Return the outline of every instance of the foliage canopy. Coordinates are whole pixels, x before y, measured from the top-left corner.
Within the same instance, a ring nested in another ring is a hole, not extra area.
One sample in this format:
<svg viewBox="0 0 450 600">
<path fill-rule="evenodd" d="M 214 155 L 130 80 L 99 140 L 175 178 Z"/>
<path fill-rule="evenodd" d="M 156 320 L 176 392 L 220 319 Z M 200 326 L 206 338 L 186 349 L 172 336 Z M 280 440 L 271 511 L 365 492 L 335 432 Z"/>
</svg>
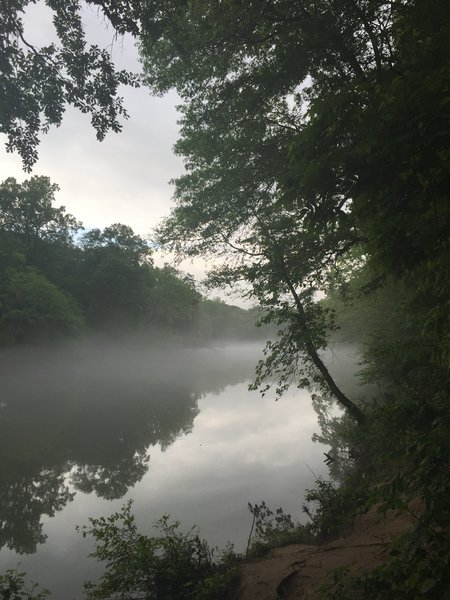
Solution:
<svg viewBox="0 0 450 600">
<path fill-rule="evenodd" d="M 443 1 L 364 2 L 352 0 L 253 3 L 200 1 L 189 4 L 173 1 L 149 5 L 142 27 L 141 44 L 147 83 L 158 94 L 174 86 L 181 97 L 181 137 L 175 149 L 185 158 L 186 173 L 176 180 L 175 209 L 160 229 L 160 239 L 181 255 L 223 255 L 226 265 L 212 273 L 211 284 L 244 284 L 244 292 L 267 310 L 267 319 L 280 325 L 281 339 L 267 349 L 267 359 L 259 366 L 257 382 L 272 374 L 280 375 L 280 391 L 294 378 L 302 385 L 319 385 L 336 397 L 359 422 L 364 420 L 361 410 L 335 387 L 318 351 L 327 344 L 326 332 L 333 329 L 333 314 L 316 306 L 317 291 L 326 293 L 331 279 L 336 279 L 344 261 L 351 264 L 352 256 L 360 256 L 372 271 L 372 280 L 382 282 L 389 276 L 412 281 L 420 274 L 421 286 L 411 304 L 421 305 L 424 293 L 433 298 L 427 310 L 422 306 L 415 315 L 423 323 L 423 334 L 436 353 L 444 351 L 446 317 L 442 308 L 446 280 L 448 216 L 448 135 L 448 12 Z"/>
<path fill-rule="evenodd" d="M 52 125 L 60 126 L 67 105 L 72 105 L 84 113 L 89 113 L 98 139 L 102 140 L 109 130 L 117 132 L 123 128 L 119 119 L 128 117 L 117 89 L 122 84 L 135 86 L 139 83 L 137 77 L 123 70 L 116 70 L 107 49 L 87 44 L 81 16 L 82 3 L 78 0 L 46 0 L 45 4 L 51 11 L 57 41 L 41 47 L 36 47 L 27 36 L 24 17 L 29 6 L 35 3 L 31 0 L 7 0 L 0 5 L 0 46 L 1 50 L 0 71 L 0 132 L 7 136 L 6 148 L 8 152 L 16 151 L 20 154 L 25 171 L 30 171 L 38 156 L 37 149 L 41 134 L 47 132 Z M 119 34 L 138 32 L 136 3 L 130 1 L 88 0 L 87 4 L 97 9 Z"/>
</svg>

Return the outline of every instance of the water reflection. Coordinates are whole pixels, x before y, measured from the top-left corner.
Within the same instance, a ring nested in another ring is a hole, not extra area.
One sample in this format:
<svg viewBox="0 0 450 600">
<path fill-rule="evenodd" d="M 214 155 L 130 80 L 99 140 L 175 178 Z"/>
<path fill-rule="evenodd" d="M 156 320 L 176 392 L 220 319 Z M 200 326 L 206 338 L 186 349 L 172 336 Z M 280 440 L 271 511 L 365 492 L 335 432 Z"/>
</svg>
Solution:
<svg viewBox="0 0 450 600">
<path fill-rule="evenodd" d="M 153 350 L 146 344 L 130 340 L 113 347 L 91 342 L 54 350 L 2 352 L 0 372 L 3 390 L 0 412 L 0 547 L 6 546 L 20 553 L 33 553 L 46 538 L 42 528 L 42 515 L 52 516 L 72 500 L 77 491 L 92 493 L 109 500 L 120 498 L 144 476 L 149 466 L 148 447 L 158 444 L 164 449 L 170 446 L 176 438 L 191 431 L 198 411 L 198 399 L 204 393 L 246 380 L 254 364 L 254 357 L 244 351 L 230 350 L 220 362 L 211 351 L 189 351 L 164 347 Z"/>
<path fill-rule="evenodd" d="M 44 469 L 40 472 L 23 476 L 16 479 L 5 476 L 2 464 L 0 500 L 0 544 L 21 553 L 31 553 L 36 551 L 37 544 L 45 542 L 46 537 L 42 532 L 41 516 L 45 514 L 51 516 L 57 511 L 62 509 L 73 496 L 64 482 L 64 476 L 55 469 Z"/>
</svg>

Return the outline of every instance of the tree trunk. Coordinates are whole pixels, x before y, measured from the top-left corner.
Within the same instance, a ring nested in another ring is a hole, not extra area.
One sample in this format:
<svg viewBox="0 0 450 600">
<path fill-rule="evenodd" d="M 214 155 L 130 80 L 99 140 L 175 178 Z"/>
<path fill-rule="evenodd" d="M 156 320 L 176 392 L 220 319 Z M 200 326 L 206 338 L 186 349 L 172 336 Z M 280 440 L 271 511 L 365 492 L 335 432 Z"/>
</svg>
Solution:
<svg viewBox="0 0 450 600">
<path fill-rule="evenodd" d="M 297 310 L 297 317 L 304 339 L 309 357 L 314 365 L 321 374 L 331 393 L 336 399 L 348 412 L 357 422 L 362 427 L 366 421 L 366 416 L 358 406 L 347 397 L 337 385 L 318 353 L 312 340 L 308 327 L 305 312 L 300 298 L 287 273 L 284 267 L 285 281 L 294 299 Z"/>
</svg>

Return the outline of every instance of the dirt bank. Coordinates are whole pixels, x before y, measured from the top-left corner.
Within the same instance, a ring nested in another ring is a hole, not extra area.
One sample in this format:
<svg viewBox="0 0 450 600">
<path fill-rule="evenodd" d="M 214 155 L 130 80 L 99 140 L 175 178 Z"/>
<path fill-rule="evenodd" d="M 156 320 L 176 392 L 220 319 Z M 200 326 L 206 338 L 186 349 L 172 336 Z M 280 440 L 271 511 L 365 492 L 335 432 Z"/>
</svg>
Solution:
<svg viewBox="0 0 450 600">
<path fill-rule="evenodd" d="M 232 600 L 311 600 L 320 598 L 319 589 L 327 581 L 331 570 L 348 565 L 352 574 L 371 569 L 385 560 L 389 548 L 393 541 L 411 525 L 410 517 L 404 514 L 400 516 L 391 513 L 384 519 L 373 510 L 367 514 L 356 519 L 352 531 L 346 536 L 324 545 L 312 546 L 297 544 L 274 549 L 264 558 L 245 561 L 241 567 L 239 580 L 232 594 Z"/>
</svg>

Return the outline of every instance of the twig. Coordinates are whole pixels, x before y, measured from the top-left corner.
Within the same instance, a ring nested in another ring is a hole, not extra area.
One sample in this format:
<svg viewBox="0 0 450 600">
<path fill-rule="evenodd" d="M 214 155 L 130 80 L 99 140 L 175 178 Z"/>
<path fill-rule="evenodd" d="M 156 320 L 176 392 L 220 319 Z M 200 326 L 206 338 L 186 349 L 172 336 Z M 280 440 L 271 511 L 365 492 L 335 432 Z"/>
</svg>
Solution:
<svg viewBox="0 0 450 600">
<path fill-rule="evenodd" d="M 248 555 L 251 539 L 253 532 L 255 522 L 256 518 L 256 512 L 254 512 L 253 515 L 253 519 L 251 528 L 248 540 L 245 556 L 248 557 Z"/>
</svg>

